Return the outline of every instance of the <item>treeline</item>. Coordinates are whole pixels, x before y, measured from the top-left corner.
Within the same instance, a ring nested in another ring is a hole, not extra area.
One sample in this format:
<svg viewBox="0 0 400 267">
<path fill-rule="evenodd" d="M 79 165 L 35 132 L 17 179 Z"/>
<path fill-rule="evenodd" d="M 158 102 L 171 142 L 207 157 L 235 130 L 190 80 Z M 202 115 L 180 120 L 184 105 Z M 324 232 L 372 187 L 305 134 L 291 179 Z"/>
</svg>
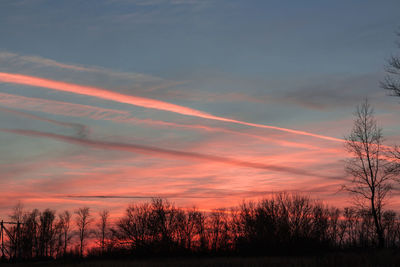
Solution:
<svg viewBox="0 0 400 267">
<path fill-rule="evenodd" d="M 196 209 L 184 209 L 176 207 L 167 200 L 154 198 L 151 202 L 130 205 L 121 218 L 111 221 L 107 210 L 95 215 L 87 208 L 81 208 L 72 213 L 67 211 L 58 214 L 53 210 L 47 209 L 41 212 L 37 209 L 25 213 L 19 205 L 10 217 L 13 224 L 7 228 L 8 233 L 4 235 L 4 256 L 10 259 L 55 258 L 89 256 L 125 255 L 143 257 L 147 256 L 218 255 L 268 255 L 310 253 L 327 250 L 378 247 L 377 238 L 373 218 L 370 211 L 351 208 L 339 209 L 326 206 L 305 196 L 281 193 L 257 202 L 246 202 L 237 207 L 227 210 L 215 210 L 208 212 L 202 212 Z M 381 215 L 386 247 L 398 247 L 400 243 L 400 219 L 394 211 L 387 211 Z"/>
</svg>

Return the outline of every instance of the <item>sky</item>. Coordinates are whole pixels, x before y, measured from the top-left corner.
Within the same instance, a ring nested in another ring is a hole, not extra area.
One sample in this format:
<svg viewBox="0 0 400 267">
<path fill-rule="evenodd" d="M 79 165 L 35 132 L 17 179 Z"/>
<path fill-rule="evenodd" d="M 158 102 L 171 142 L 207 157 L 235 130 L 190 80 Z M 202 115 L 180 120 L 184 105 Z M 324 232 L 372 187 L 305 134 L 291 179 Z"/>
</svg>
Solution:
<svg viewBox="0 0 400 267">
<path fill-rule="evenodd" d="M 259 199 L 280 191 L 297 192 L 339 207 L 350 205 L 349 196 L 339 188 L 350 179 L 344 171 L 344 161 L 347 157 L 342 139 L 351 132 L 355 107 L 367 97 L 374 108 L 388 145 L 400 143 L 398 116 L 400 109 L 399 99 L 390 96 L 378 85 L 385 77 L 384 68 L 387 58 L 399 52 L 396 42 L 400 4 L 399 0 L 371 1 L 335 1 L 139 0 L 54 1 L 48 0 L 2 0 L 0 6 L 0 217 L 4 219 L 19 200 L 27 208 L 70 210 L 89 205 L 94 211 L 106 208 L 119 215 L 129 203 L 147 201 L 153 197 L 164 197 L 181 207 L 196 207 L 206 210 L 232 207 L 246 200 Z M 396 208 L 400 201 L 395 190 L 389 206 Z"/>
</svg>

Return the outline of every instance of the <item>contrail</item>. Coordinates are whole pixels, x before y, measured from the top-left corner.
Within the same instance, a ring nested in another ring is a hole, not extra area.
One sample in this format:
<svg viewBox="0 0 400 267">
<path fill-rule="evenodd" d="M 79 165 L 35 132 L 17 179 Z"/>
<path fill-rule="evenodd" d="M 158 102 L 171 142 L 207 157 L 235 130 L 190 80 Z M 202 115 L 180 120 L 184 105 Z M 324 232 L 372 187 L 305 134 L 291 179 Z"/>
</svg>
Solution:
<svg viewBox="0 0 400 267">
<path fill-rule="evenodd" d="M 109 195 L 66 195 L 65 198 L 91 198 L 110 199 L 147 199 L 156 198 L 156 196 L 127 196 Z"/>
<path fill-rule="evenodd" d="M 0 72 L 0 82 L 18 84 L 45 88 L 54 90 L 95 97 L 102 99 L 148 108 L 172 112 L 178 114 L 197 117 L 207 119 L 232 123 L 254 127 L 261 128 L 271 129 L 290 133 L 318 138 L 331 141 L 342 142 L 345 140 L 337 138 L 296 130 L 274 126 L 253 123 L 217 116 L 198 110 L 158 100 L 130 95 L 126 95 L 110 91 L 106 89 L 69 83 L 25 75 Z"/>
<path fill-rule="evenodd" d="M 13 133 L 28 136 L 45 137 L 69 143 L 83 145 L 101 149 L 109 149 L 134 153 L 139 153 L 152 155 L 169 156 L 173 156 L 179 158 L 184 158 L 198 160 L 218 162 L 237 166 L 288 173 L 299 175 L 331 179 L 342 179 L 338 177 L 319 175 L 300 169 L 277 165 L 272 165 L 246 161 L 230 158 L 205 154 L 168 149 L 161 148 L 136 144 L 131 144 L 112 142 L 99 141 L 68 136 L 44 132 L 18 129 L 0 129 L 1 132 Z"/>
<path fill-rule="evenodd" d="M 98 120 L 104 120 L 127 124 L 146 124 L 151 126 L 180 128 L 192 130 L 198 130 L 210 132 L 220 132 L 253 138 L 268 142 L 273 142 L 283 146 L 311 149 L 321 149 L 313 145 L 283 140 L 239 131 L 197 124 L 182 124 L 171 122 L 149 119 L 140 119 L 132 116 L 130 112 L 110 109 L 106 109 L 97 107 L 58 101 L 42 99 L 9 94 L 4 93 L 0 93 L 0 104 L 8 107 L 22 109 L 32 111 L 36 111 L 67 116 L 77 117 L 81 118 L 85 116 L 91 119 Z"/>
<path fill-rule="evenodd" d="M 188 196 L 180 195 L 168 194 L 164 194 L 162 195 L 144 196 L 136 195 L 138 196 L 126 195 L 128 196 L 120 195 L 66 195 L 65 198 L 85 198 L 91 199 L 89 198 L 100 199 L 145 199 L 160 198 L 158 197 L 165 198 L 180 198 L 197 199 L 202 199 L 207 198 L 205 199 L 212 198 L 223 198 L 223 196 L 214 196 L 210 197 L 206 196 Z"/>
</svg>

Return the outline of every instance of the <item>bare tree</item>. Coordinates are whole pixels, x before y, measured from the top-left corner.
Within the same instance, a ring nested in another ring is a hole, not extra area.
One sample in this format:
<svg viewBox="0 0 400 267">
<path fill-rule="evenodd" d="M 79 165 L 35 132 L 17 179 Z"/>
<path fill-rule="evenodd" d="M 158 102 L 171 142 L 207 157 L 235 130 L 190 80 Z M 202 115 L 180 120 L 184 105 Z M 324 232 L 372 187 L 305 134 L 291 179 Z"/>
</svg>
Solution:
<svg viewBox="0 0 400 267">
<path fill-rule="evenodd" d="M 202 214 L 194 208 L 186 211 L 179 209 L 177 211 L 177 229 L 178 239 L 182 247 L 188 250 L 192 250 L 193 241 L 200 231 L 199 226 L 199 221 Z"/>
<path fill-rule="evenodd" d="M 51 257 L 53 253 L 54 244 L 54 236 L 55 232 L 54 225 L 55 215 L 55 211 L 48 209 L 47 209 L 41 213 L 39 217 L 40 222 L 39 233 L 39 248 L 40 256 Z"/>
<path fill-rule="evenodd" d="M 128 207 L 125 214 L 119 221 L 117 224 L 117 228 L 118 230 L 114 233 L 118 238 L 131 247 L 131 249 L 141 249 L 145 247 L 148 243 L 151 235 L 150 226 L 150 220 L 152 212 L 151 207 L 149 203 L 144 203 L 142 204 L 133 204 Z"/>
<path fill-rule="evenodd" d="M 70 239 L 71 238 L 69 234 L 70 228 L 70 224 L 71 216 L 70 212 L 66 210 L 63 213 L 59 214 L 59 223 L 60 229 L 62 233 L 63 237 L 63 250 L 64 256 L 67 252 L 68 243 Z"/>
<path fill-rule="evenodd" d="M 78 227 L 78 231 L 80 244 L 80 255 L 83 256 L 84 247 L 85 243 L 85 239 L 88 237 L 89 233 L 88 227 L 92 220 L 89 207 L 82 207 L 84 208 L 80 208 L 74 212 L 77 214 L 76 221 L 76 223 Z"/>
<path fill-rule="evenodd" d="M 382 83 L 381 81 L 381 86 L 385 89 L 390 91 L 390 93 L 394 96 L 400 97 L 400 55 L 393 55 L 387 60 L 387 64 L 385 68 L 387 74 L 384 81 Z M 400 42 L 397 42 L 398 47 L 400 48 Z M 400 37 L 400 31 L 396 34 Z"/>
<path fill-rule="evenodd" d="M 98 223 L 99 233 L 99 241 L 101 248 L 102 252 L 104 252 L 106 245 L 106 240 L 108 232 L 108 227 L 109 221 L 108 223 L 109 217 L 109 211 L 107 210 L 103 210 L 99 212 L 100 220 L 99 225 Z"/>
<path fill-rule="evenodd" d="M 383 140 L 382 131 L 378 126 L 373 114 L 373 109 L 367 99 L 362 104 L 358 106 L 355 115 L 354 125 L 352 131 L 348 137 L 346 137 L 345 147 L 352 156 L 346 163 L 346 172 L 352 176 L 352 182 L 342 188 L 354 195 L 356 201 L 362 208 L 370 210 L 374 222 L 376 235 L 378 239 L 379 248 L 384 246 L 384 234 L 382 224 L 382 210 L 384 202 L 392 188 L 392 182 L 394 178 L 393 171 L 393 163 L 385 159 L 383 151 Z"/>
<path fill-rule="evenodd" d="M 209 245 L 212 252 L 217 252 L 221 250 L 227 250 L 231 244 L 230 240 L 228 218 L 226 211 L 227 210 L 221 209 L 217 210 L 213 210 L 209 216 L 208 227 L 208 231 Z"/>
<path fill-rule="evenodd" d="M 13 207 L 13 211 L 11 215 L 9 216 L 12 221 L 15 222 L 22 222 L 24 211 L 24 206 L 21 201 L 17 201 L 19 202 Z"/>
<path fill-rule="evenodd" d="M 393 55 L 387 60 L 387 64 L 385 68 L 387 74 L 384 81 L 381 83 L 381 87 L 389 91 L 392 96 L 400 97 L 400 54 L 396 54 L 398 55 Z M 390 152 L 390 156 L 393 160 L 397 162 L 397 166 L 394 166 L 394 171 L 398 173 L 400 172 L 400 146 L 396 145 Z M 400 41 L 398 41 L 397 44 L 400 49 Z M 400 37 L 400 31 L 396 34 Z"/>
</svg>

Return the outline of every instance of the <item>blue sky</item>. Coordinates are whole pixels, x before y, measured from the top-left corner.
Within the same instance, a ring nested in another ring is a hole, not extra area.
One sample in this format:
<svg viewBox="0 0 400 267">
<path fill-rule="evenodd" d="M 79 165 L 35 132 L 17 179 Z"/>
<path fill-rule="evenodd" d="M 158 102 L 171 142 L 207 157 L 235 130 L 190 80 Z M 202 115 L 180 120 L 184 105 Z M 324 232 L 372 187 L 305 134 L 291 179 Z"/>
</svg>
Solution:
<svg viewBox="0 0 400 267">
<path fill-rule="evenodd" d="M 0 2 L 0 72 L 30 76 L 105 89 L 129 96 L 138 96 L 180 105 L 226 118 L 299 130 L 341 139 L 351 130 L 353 110 L 365 97 L 369 97 L 376 110 L 380 124 L 390 142 L 397 142 L 400 128 L 397 119 L 400 106 L 397 99 L 389 97 L 378 85 L 384 76 L 385 59 L 397 52 L 395 32 L 400 28 L 398 21 L 399 1 L 286 1 L 152 0 L 109 0 L 87 1 L 5 0 Z M 328 156 L 316 164 L 311 157 L 318 151 L 302 154 L 292 145 L 260 142 L 260 137 L 281 141 L 316 145 L 322 149 L 341 150 L 341 146 L 327 144 L 297 136 L 169 113 L 81 95 L 49 90 L 49 88 L 2 82 L 0 86 L 0 107 L 28 113 L 46 119 L 40 119 L 2 110 L 0 114 L 1 128 L 41 131 L 82 138 L 73 125 L 84 125 L 88 130 L 83 137 L 104 141 L 118 141 L 236 158 L 239 154 L 249 160 L 265 160 L 327 173 L 337 169 L 342 172 L 342 155 Z M 73 193 L 88 194 L 77 188 L 58 190 L 61 182 L 78 181 L 89 183 L 96 177 L 112 173 L 115 194 L 147 193 L 165 195 L 172 192 L 220 193 L 223 188 L 231 196 L 236 189 L 242 197 L 256 190 L 282 190 L 286 188 L 314 192 L 309 177 L 302 183 L 282 174 L 252 171 L 248 183 L 241 182 L 250 172 L 237 167 L 229 171 L 224 167 L 194 166 L 205 174 L 202 181 L 182 166 L 194 164 L 185 161 L 155 158 L 138 154 L 130 155 L 120 151 L 102 151 L 58 141 L 0 133 L 0 143 L 5 152 L 0 157 L 3 191 L 18 192 L 15 201 L 35 184 L 31 199 L 46 192 L 50 198 Z M 319 181 L 326 188 L 319 192 L 322 199 L 330 201 L 336 198 L 332 194 L 339 183 Z M 136 121 L 117 121 L 114 117 L 125 112 L 136 119 L 157 121 L 157 126 Z M 129 166 L 135 166 L 140 181 L 126 182 Z M 54 167 L 42 171 L 38 165 L 54 160 Z M 154 163 L 157 175 L 150 174 L 146 168 Z M 233 174 L 232 188 L 225 188 L 226 180 Z M 102 118 L 94 116 L 101 109 L 109 115 Z M 163 180 L 175 185 L 167 193 Z M 97 193 L 104 190 L 105 181 L 96 187 Z M 72 124 L 68 126 L 47 121 L 48 119 Z M 201 131 L 190 129 L 189 125 L 196 125 Z M 257 135 L 258 141 L 248 140 Z M 161 127 L 163 121 L 171 124 Z"/>
<path fill-rule="evenodd" d="M 380 70 L 384 57 L 388 55 L 393 47 L 394 32 L 397 28 L 398 1 L 206 1 L 71 1 L 35 1 L 2 1 L 0 33 L 4 36 L 0 46 L 2 50 L 40 56 L 64 62 L 101 66 L 126 71 L 150 73 L 169 78 L 210 70 L 266 78 L 270 75 L 284 78 L 288 75 L 311 75 L 350 72 L 356 73 Z"/>
</svg>

